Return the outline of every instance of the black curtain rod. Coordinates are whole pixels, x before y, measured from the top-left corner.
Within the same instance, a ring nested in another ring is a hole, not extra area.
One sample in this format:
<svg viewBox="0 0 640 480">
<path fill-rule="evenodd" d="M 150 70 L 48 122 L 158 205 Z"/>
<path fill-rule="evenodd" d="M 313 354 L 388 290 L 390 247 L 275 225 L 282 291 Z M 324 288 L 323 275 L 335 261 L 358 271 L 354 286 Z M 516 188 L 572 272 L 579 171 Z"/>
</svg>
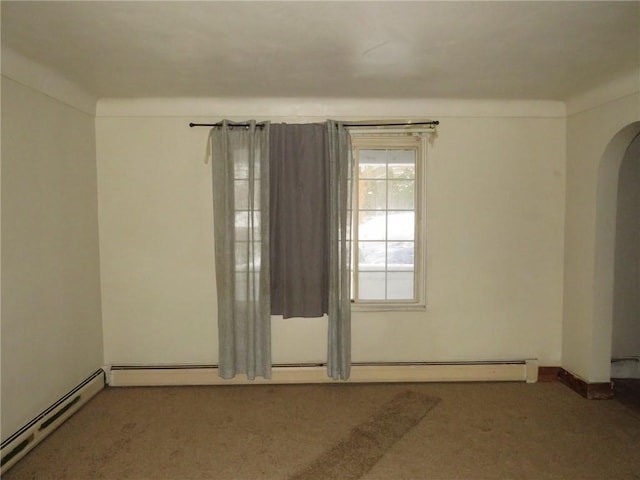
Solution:
<svg viewBox="0 0 640 480">
<path fill-rule="evenodd" d="M 344 122 L 345 127 L 386 127 L 390 126 L 407 127 L 419 125 L 437 126 L 440 122 L 436 120 L 435 121 L 408 123 L 358 123 Z M 189 123 L 189 127 L 218 127 L 222 126 L 222 122 L 210 124 L 204 123 L 195 123 Z M 239 122 L 241 123 L 230 123 L 230 126 L 248 127 L 250 123 Z M 257 122 L 255 126 L 260 127 L 264 126 L 264 122 Z"/>
</svg>

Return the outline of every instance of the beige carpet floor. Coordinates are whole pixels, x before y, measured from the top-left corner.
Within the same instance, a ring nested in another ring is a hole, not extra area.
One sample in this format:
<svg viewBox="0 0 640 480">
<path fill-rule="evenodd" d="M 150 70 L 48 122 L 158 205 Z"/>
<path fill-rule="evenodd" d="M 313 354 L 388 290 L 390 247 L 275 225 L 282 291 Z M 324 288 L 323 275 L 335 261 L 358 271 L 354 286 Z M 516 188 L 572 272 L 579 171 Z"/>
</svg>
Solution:
<svg viewBox="0 0 640 480">
<path fill-rule="evenodd" d="M 252 386 L 106 389 L 4 475 L 3 480 L 42 479 L 168 480 L 211 479 L 237 480 L 314 478 L 327 462 L 333 464 L 332 478 L 360 478 L 364 480 L 417 479 L 640 479 L 640 414 L 617 401 L 588 401 L 559 383 L 477 383 L 469 384 L 423 384 Z M 373 458 L 362 468 L 353 470 L 351 462 L 363 462 L 364 456 Z M 352 448 L 350 455 L 341 454 L 341 447 Z M 363 450 L 363 441 L 376 441 Z M 369 438 L 357 440 L 362 432 Z"/>
</svg>

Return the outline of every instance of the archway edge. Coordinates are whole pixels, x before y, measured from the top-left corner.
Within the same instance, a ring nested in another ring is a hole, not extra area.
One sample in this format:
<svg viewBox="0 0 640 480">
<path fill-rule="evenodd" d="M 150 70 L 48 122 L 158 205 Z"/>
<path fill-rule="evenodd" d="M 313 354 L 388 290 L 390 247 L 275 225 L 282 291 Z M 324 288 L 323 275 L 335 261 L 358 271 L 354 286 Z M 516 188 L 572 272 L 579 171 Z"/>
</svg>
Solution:
<svg viewBox="0 0 640 480">
<path fill-rule="evenodd" d="M 593 309 L 594 317 L 591 354 L 590 377 L 597 381 L 610 380 L 611 341 L 613 328 L 614 268 L 615 256 L 615 240 L 618 182 L 618 177 L 621 164 L 626 152 L 634 138 L 640 133 L 640 120 L 629 124 L 618 131 L 608 143 L 602 155 L 598 170 L 596 208 L 595 254 L 594 277 Z"/>
</svg>

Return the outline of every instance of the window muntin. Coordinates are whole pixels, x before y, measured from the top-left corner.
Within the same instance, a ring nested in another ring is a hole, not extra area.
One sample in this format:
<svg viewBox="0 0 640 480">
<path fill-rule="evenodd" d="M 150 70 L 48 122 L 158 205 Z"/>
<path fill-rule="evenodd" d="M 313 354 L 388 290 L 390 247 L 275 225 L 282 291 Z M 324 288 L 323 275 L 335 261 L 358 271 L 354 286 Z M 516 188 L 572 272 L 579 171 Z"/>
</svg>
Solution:
<svg viewBox="0 0 640 480">
<path fill-rule="evenodd" d="M 354 187 L 354 236 L 352 294 L 355 308 L 399 308 L 424 307 L 424 223 L 422 219 L 424 208 L 424 171 L 426 143 L 420 134 L 357 134 L 352 134 L 352 139 L 357 178 Z"/>
</svg>

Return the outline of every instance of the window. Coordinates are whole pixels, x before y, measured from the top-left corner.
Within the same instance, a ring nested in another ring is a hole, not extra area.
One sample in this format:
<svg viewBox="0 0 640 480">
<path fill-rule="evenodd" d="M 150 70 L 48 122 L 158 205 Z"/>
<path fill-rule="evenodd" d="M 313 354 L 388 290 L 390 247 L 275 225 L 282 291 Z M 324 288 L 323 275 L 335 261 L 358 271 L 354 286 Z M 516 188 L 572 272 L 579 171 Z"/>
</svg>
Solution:
<svg viewBox="0 0 640 480">
<path fill-rule="evenodd" d="M 359 133 L 355 131 L 351 133 L 355 165 L 353 235 L 354 240 L 352 290 L 354 309 L 408 309 L 425 307 L 425 265 L 426 255 L 425 196 L 426 136 L 419 133 Z"/>
</svg>

